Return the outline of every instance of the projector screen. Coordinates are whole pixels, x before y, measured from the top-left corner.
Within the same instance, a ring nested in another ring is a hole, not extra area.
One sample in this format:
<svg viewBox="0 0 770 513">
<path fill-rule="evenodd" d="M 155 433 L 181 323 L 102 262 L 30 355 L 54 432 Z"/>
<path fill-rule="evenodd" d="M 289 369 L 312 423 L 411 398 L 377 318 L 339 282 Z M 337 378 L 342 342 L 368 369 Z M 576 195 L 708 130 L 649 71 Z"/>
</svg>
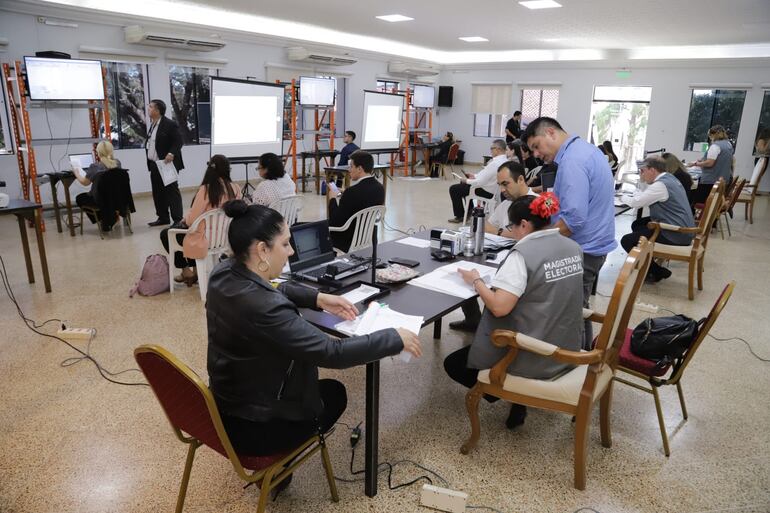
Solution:
<svg viewBox="0 0 770 513">
<path fill-rule="evenodd" d="M 335 99 L 336 80 L 333 78 L 326 78 L 310 77 L 300 76 L 300 105 L 329 106 L 334 105 Z"/>
<path fill-rule="evenodd" d="M 104 100 L 104 91 L 101 61 L 31 57 L 24 57 L 30 98 L 32 100 Z"/>
<path fill-rule="evenodd" d="M 365 150 L 390 149 L 399 149 L 402 125 L 402 115 L 404 107 L 404 95 L 385 93 L 373 91 L 364 91 L 364 107 L 361 148 Z"/>
<path fill-rule="evenodd" d="M 415 108 L 434 108 L 435 90 L 433 86 L 413 85 L 413 90 L 412 103 Z"/>
<path fill-rule="evenodd" d="M 282 156 L 283 134 L 283 118 L 284 86 L 230 78 L 211 77 L 211 154 L 222 154 L 230 159 L 251 160 L 256 161 L 262 154 L 271 152 Z"/>
</svg>

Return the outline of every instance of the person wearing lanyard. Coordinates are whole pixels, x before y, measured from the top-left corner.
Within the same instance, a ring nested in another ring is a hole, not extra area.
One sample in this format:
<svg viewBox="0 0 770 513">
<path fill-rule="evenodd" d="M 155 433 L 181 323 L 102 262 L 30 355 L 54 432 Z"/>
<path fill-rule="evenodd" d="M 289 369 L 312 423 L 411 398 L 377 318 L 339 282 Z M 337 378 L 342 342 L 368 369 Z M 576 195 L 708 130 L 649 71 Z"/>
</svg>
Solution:
<svg viewBox="0 0 770 513">
<path fill-rule="evenodd" d="M 172 219 L 175 224 L 182 220 L 183 216 L 182 200 L 177 180 L 165 185 L 157 165 L 158 160 L 163 160 L 167 163 L 173 162 L 174 166 L 179 173 L 184 167 L 181 152 L 183 143 L 178 124 L 165 116 L 166 106 L 162 100 L 154 99 L 149 102 L 148 112 L 151 122 L 145 146 L 147 157 L 147 164 L 151 177 L 152 194 L 157 217 L 156 221 L 148 222 L 150 226 L 168 225 Z"/>
<path fill-rule="evenodd" d="M 554 192 L 561 205 L 560 213 L 554 217 L 555 225 L 562 234 L 571 238 L 580 245 L 583 252 L 583 279 L 584 307 L 588 307 L 593 285 L 606 259 L 606 255 L 616 248 L 614 214 L 614 181 L 607 158 L 593 145 L 565 132 L 556 119 L 541 116 L 529 124 L 522 139 L 538 158 L 557 164 L 559 169 L 554 186 Z M 584 349 L 590 349 L 593 339 L 591 321 L 585 321 Z"/>
</svg>

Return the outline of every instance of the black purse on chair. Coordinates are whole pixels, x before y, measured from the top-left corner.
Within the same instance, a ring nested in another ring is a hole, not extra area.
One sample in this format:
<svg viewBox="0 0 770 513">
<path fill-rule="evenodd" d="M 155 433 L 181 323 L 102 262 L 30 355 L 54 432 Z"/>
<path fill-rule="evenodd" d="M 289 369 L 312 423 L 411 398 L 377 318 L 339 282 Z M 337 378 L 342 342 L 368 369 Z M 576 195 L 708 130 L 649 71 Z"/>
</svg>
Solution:
<svg viewBox="0 0 770 513">
<path fill-rule="evenodd" d="M 679 315 L 645 319 L 633 330 L 630 343 L 631 352 L 637 356 L 657 362 L 656 368 L 661 369 L 669 365 L 677 363 L 684 355 L 697 336 L 699 330 L 705 319 L 697 321 L 681 314 Z"/>
</svg>

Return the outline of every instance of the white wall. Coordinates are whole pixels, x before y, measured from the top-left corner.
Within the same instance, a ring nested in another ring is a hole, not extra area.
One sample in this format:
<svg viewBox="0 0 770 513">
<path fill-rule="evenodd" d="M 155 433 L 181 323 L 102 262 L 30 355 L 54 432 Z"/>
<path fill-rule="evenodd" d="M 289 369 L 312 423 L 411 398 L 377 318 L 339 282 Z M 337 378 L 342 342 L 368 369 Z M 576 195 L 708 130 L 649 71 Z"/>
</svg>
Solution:
<svg viewBox="0 0 770 513">
<path fill-rule="evenodd" d="M 5 52 L 0 52 L 0 62 L 11 62 L 41 50 L 56 50 L 66 52 L 77 58 L 79 45 L 123 49 L 156 54 L 159 58 L 149 65 L 148 79 L 149 88 L 144 99 L 160 98 L 170 105 L 170 90 L 165 55 L 167 51 L 175 55 L 186 54 L 185 51 L 124 44 L 122 26 L 100 24 L 78 21 L 78 29 L 42 25 L 33 15 L 0 11 L 0 35 L 10 42 Z M 240 78 L 253 77 L 259 80 L 266 80 L 265 63 L 296 65 L 286 59 L 283 47 L 232 41 L 225 39 L 227 46 L 221 51 L 200 54 L 190 53 L 192 57 L 225 59 L 229 62 L 218 71 L 220 76 Z M 345 127 L 360 134 L 362 121 L 363 89 L 375 89 L 377 76 L 387 76 L 387 61 L 361 59 L 353 66 L 341 67 L 339 71 L 353 74 L 347 79 Z M 48 113 L 53 137 L 90 137 L 87 110 L 49 109 Z M 133 192 L 148 192 L 151 188 L 144 149 L 116 150 L 117 156 L 125 167 L 130 168 Z M 186 169 L 180 176 L 181 187 L 195 186 L 200 183 L 210 151 L 209 145 L 184 146 L 183 153 Z M 71 145 L 69 149 L 65 146 L 55 146 L 51 148 L 52 167 L 48 157 L 48 147 L 35 146 L 38 174 L 65 167 L 66 154 L 90 151 L 90 145 Z M 7 182 L 7 192 L 13 197 L 21 197 L 16 155 L 0 155 L 0 179 Z M 43 109 L 32 109 L 31 116 L 33 138 L 50 138 Z M 50 187 L 44 184 L 40 188 L 44 204 L 50 202 Z M 234 179 L 245 178 L 244 166 L 240 165 L 233 168 Z M 85 189 L 75 183 L 70 190 L 75 194 Z M 253 164 L 250 168 L 250 178 L 256 176 Z M 73 19 L 72 13 L 68 13 L 66 19 Z M 69 129 L 72 118 L 72 130 L 70 135 Z"/>
<path fill-rule="evenodd" d="M 513 110 L 520 108 L 520 83 L 561 82 L 558 115 L 558 119 L 567 131 L 585 138 L 588 134 L 594 85 L 620 85 L 652 86 L 652 92 L 645 149 L 657 149 L 662 147 L 688 161 L 700 157 L 700 153 L 683 151 L 691 92 L 689 84 L 754 84 L 747 92 L 737 143 L 737 173 L 749 179 L 755 162 L 751 156 L 764 92 L 761 85 L 770 82 L 770 72 L 767 67 L 734 67 L 735 63 L 730 63 L 731 67 L 716 68 L 668 67 L 641 69 L 633 69 L 631 77 L 627 79 L 615 78 L 615 69 L 554 69 L 552 65 L 538 69 L 481 70 L 466 72 L 443 71 L 439 83 L 454 87 L 453 107 L 440 109 L 437 116 L 440 132 L 451 131 L 462 141 L 461 148 L 466 151 L 466 160 L 479 163 L 489 151 L 490 138 L 473 136 L 473 118 L 471 110 L 471 83 L 504 82 L 513 84 Z M 765 176 L 762 189 L 770 189 L 770 176 Z"/>
</svg>

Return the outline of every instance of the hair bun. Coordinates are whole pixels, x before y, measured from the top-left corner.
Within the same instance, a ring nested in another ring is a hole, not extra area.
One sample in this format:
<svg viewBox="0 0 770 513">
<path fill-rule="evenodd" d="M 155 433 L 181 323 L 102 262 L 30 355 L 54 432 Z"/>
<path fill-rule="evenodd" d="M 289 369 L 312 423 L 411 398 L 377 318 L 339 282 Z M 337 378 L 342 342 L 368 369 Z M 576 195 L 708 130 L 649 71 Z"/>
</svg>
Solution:
<svg viewBox="0 0 770 513">
<path fill-rule="evenodd" d="M 236 219 L 246 214 L 248 209 L 248 204 L 244 201 L 240 199 L 227 201 L 222 207 L 226 215 L 229 217 Z"/>
</svg>

